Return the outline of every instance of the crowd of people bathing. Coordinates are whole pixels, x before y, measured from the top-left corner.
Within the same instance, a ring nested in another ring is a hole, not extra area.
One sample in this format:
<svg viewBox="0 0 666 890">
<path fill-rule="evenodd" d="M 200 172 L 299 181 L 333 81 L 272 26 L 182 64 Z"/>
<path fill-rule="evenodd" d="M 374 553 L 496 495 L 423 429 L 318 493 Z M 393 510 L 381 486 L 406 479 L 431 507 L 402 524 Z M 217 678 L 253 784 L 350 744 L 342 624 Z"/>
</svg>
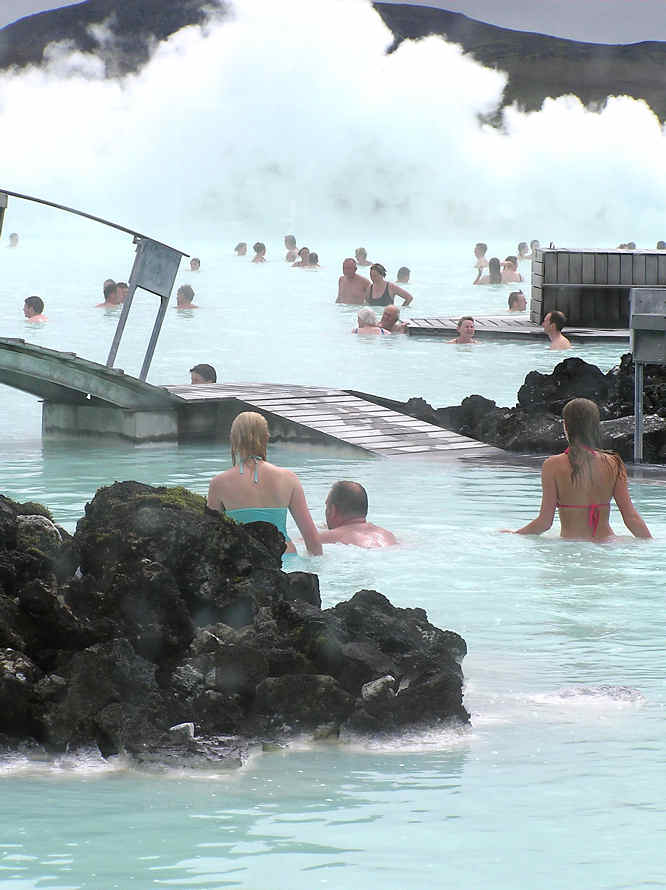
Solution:
<svg viewBox="0 0 666 890">
<path fill-rule="evenodd" d="M 285 536 L 286 552 L 296 552 L 287 532 L 287 512 L 292 515 L 310 555 L 322 555 L 322 545 L 336 543 L 371 549 L 394 546 L 399 543 L 393 533 L 368 521 L 368 497 L 365 488 L 358 482 L 345 480 L 336 482 L 331 488 L 325 502 L 326 528 L 317 528 L 310 513 L 303 488 L 295 473 L 267 461 L 269 434 L 267 419 L 255 412 L 243 412 L 234 419 L 230 435 L 232 467 L 212 478 L 208 489 L 207 510 L 222 513 L 243 524 L 261 521 L 271 523 Z M 550 529 L 557 509 L 563 538 L 606 542 L 615 536 L 609 522 L 611 500 L 615 500 L 627 529 L 638 538 L 651 538 L 650 531 L 633 504 L 628 490 L 626 469 L 619 455 L 602 449 L 600 418 L 597 405 L 588 399 L 576 398 L 567 403 L 563 412 L 564 429 L 569 444 L 564 453 L 546 458 L 542 468 L 542 495 L 540 511 L 536 518 L 515 532 L 505 529 L 501 531 L 523 535 L 538 535 Z"/>
</svg>

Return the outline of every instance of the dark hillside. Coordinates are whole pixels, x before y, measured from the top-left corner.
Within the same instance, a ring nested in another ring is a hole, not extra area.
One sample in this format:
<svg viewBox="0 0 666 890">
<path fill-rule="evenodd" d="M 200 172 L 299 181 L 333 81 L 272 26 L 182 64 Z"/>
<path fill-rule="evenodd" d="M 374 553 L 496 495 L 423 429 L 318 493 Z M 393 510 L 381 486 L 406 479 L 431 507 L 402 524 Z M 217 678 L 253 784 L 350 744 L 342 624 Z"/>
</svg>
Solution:
<svg viewBox="0 0 666 890">
<path fill-rule="evenodd" d="M 545 97 L 574 93 L 590 106 L 601 106 L 608 95 L 624 94 L 646 100 L 662 121 L 666 120 L 666 42 L 657 42 L 612 46 L 585 43 L 505 29 L 481 23 L 460 14 L 433 8 L 379 2 L 374 5 L 395 36 L 394 48 L 404 39 L 440 34 L 461 45 L 484 65 L 507 72 L 509 79 L 504 96 L 504 104 L 516 103 L 528 110 L 538 109 Z M 216 8 L 225 15 L 225 0 L 86 0 L 75 5 L 28 17 L 0 30 L 0 69 L 42 63 L 45 46 L 54 41 L 69 41 L 78 49 L 98 55 L 104 61 L 108 77 L 138 70 L 147 61 L 154 41 L 164 39 L 185 25 L 204 22 L 206 9 Z M 106 22 L 115 37 L 112 41 L 98 40 L 88 29 Z"/>
</svg>

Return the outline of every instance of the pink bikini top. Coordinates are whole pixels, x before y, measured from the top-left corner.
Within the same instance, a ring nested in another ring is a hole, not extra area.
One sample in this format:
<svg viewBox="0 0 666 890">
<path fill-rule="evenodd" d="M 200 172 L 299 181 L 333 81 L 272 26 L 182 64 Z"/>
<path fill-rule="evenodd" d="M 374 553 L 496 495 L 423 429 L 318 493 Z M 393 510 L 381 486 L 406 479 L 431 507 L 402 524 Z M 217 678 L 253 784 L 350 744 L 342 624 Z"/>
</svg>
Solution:
<svg viewBox="0 0 666 890">
<path fill-rule="evenodd" d="M 606 503 L 581 505 L 570 505 L 559 503 L 555 504 L 558 508 L 577 509 L 584 509 L 588 510 L 588 524 L 592 531 L 592 535 L 596 536 L 600 520 L 600 507 L 610 507 L 610 501 Z M 595 450 L 582 446 L 589 452 L 593 454 L 597 452 L 593 451 Z M 564 453 L 568 455 L 569 451 L 568 447 Z"/>
</svg>

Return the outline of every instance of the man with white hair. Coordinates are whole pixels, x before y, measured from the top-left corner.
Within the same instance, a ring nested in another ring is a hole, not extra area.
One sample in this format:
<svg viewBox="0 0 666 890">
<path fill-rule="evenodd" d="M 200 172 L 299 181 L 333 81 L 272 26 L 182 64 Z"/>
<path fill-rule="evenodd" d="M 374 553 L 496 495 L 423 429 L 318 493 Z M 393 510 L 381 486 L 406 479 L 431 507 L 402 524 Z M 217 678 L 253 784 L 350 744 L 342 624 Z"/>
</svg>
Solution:
<svg viewBox="0 0 666 890">
<path fill-rule="evenodd" d="M 353 329 L 352 333 L 365 336 L 368 335 L 384 335 L 389 333 L 379 326 L 376 315 L 372 309 L 368 308 L 364 308 L 359 310 L 357 317 L 358 327 Z"/>
</svg>

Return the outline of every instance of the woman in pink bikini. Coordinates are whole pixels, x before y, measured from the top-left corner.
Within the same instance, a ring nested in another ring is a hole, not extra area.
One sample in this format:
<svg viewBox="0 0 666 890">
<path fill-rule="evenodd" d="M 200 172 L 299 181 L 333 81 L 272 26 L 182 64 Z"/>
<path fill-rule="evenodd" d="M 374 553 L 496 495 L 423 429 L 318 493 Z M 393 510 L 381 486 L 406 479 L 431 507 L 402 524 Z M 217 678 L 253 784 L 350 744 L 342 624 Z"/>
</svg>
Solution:
<svg viewBox="0 0 666 890">
<path fill-rule="evenodd" d="M 539 516 L 515 534 L 541 534 L 551 527 L 554 518 L 555 508 L 559 509 L 562 538 L 602 541 L 614 536 L 609 521 L 611 497 L 615 500 L 627 528 L 635 537 L 650 538 L 651 534 L 632 502 L 628 491 L 626 470 L 622 460 L 617 453 L 600 450 L 601 435 L 599 411 L 596 404 L 588 399 L 576 398 L 566 404 L 563 411 L 563 420 L 569 446 L 564 453 L 546 459 L 542 468 L 542 501 Z"/>
</svg>

